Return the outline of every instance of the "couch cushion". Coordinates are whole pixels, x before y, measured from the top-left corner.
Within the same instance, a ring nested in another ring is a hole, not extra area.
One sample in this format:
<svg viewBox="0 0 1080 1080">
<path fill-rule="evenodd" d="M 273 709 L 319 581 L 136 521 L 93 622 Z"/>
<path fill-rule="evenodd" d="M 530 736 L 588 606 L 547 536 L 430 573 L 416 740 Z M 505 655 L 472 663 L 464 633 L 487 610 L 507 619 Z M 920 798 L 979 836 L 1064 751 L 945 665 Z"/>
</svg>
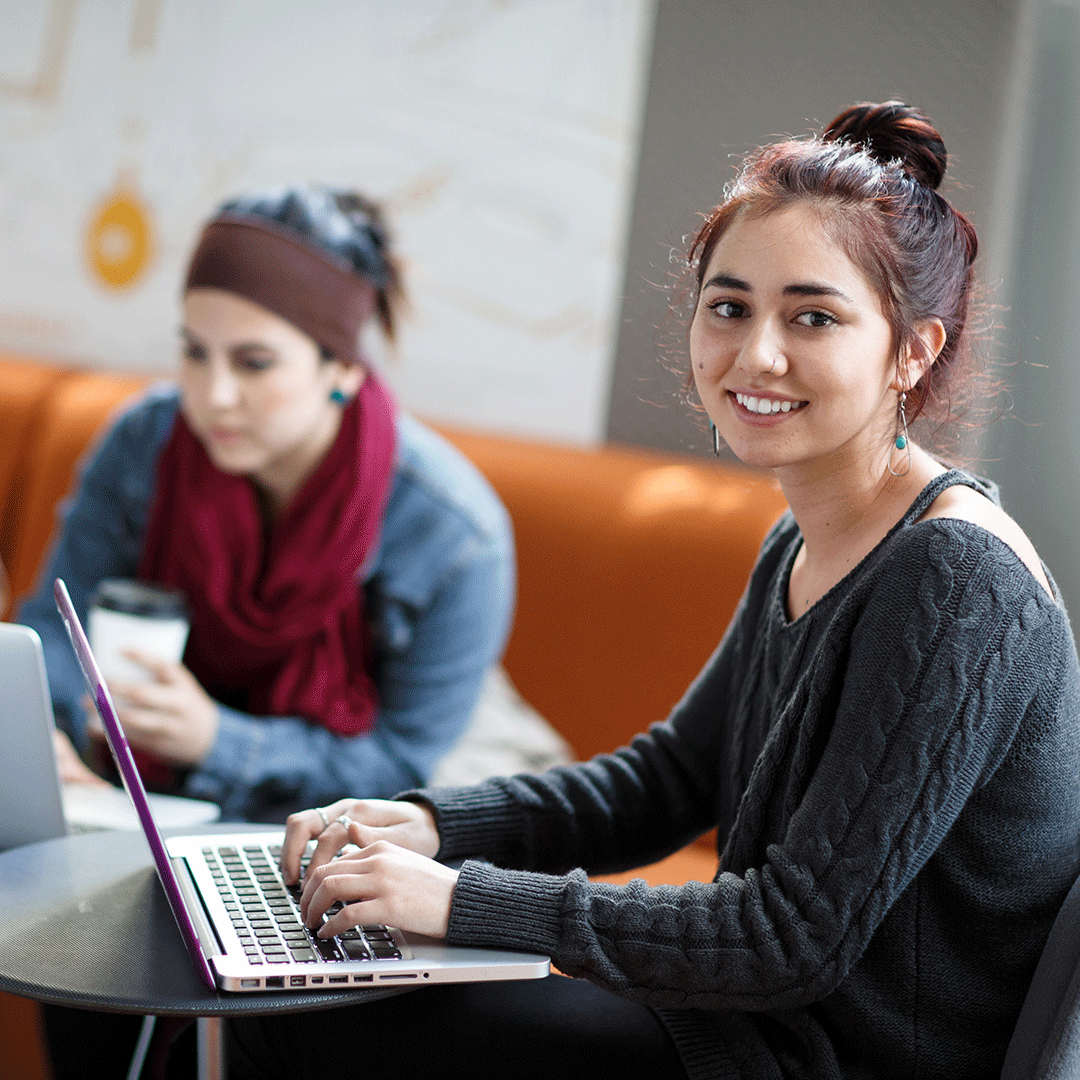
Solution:
<svg viewBox="0 0 1080 1080">
<path fill-rule="evenodd" d="M 50 391 L 70 373 L 63 370 L 42 364 L 32 365 L 16 358 L 0 356 L 0 432 L 4 432 L 0 444 L 0 563 L 10 565 L 16 536 L 17 504 L 21 502 L 26 469 L 35 450 L 30 434 L 39 422 Z"/>
<path fill-rule="evenodd" d="M 146 385 L 147 379 L 111 374 L 70 371 L 56 384 L 27 435 L 26 455 L 20 464 L 20 473 L 26 479 L 9 499 L 9 511 L 18 515 L 18 526 L 12 550 L 4 557 L 12 590 L 17 598 L 30 588 L 44 560 L 44 554 L 56 523 L 55 506 L 70 490 L 79 460 L 96 434 L 103 429 L 121 404 Z"/>
</svg>

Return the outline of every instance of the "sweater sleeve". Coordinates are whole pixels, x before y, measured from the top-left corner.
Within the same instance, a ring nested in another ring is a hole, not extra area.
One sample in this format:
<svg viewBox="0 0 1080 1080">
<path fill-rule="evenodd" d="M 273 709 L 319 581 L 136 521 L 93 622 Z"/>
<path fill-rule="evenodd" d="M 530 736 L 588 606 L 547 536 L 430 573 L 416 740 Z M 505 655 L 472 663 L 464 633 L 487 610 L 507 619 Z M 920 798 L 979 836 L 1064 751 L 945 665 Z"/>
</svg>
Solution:
<svg viewBox="0 0 1080 1080">
<path fill-rule="evenodd" d="M 446 860 L 478 855 L 496 864 L 525 870 L 561 873 L 582 867 L 590 873 L 610 873 L 647 865 L 673 852 L 716 825 L 716 780 L 727 745 L 722 717 L 729 687 L 754 627 L 747 613 L 754 608 L 745 595 L 726 635 L 671 717 L 613 752 L 541 773 L 495 778 L 474 786 L 403 793 L 402 797 L 424 800 L 435 813 L 441 841 L 439 857 Z M 708 715 L 715 723 L 697 722 Z"/>
<path fill-rule="evenodd" d="M 898 896 L 933 856 L 970 801 L 984 793 L 1022 726 L 1051 727 L 1077 700 L 1077 661 L 1065 612 L 1039 588 L 1010 550 L 984 531 L 953 526 L 918 527 L 917 541 L 876 578 L 871 589 L 833 614 L 836 622 L 787 692 L 757 760 L 714 883 L 651 888 L 639 881 L 623 888 L 589 881 L 581 870 L 562 876 L 527 872 L 506 863 L 465 862 L 455 892 L 450 921 L 450 940 L 548 952 L 561 970 L 655 1005 L 756 1010 L 800 1007 L 829 995 L 856 962 Z M 445 835 L 459 850 L 471 840 L 494 840 L 494 847 L 522 853 L 525 844 L 508 845 L 503 833 L 511 828 L 533 831 L 542 815 L 529 811 L 527 792 L 506 784 L 501 791 L 431 798 Z M 637 750 L 643 761 L 665 760 L 664 739 L 690 747 L 689 735 L 709 726 L 700 709 L 709 676 Z M 565 779 L 578 769 L 550 779 L 549 806 L 565 797 L 571 819 L 580 797 Z M 611 773 L 635 768 L 624 755 L 593 766 Z M 474 825 L 477 804 L 484 804 L 484 821 Z M 604 790 L 619 787 L 613 775 Z"/>
<path fill-rule="evenodd" d="M 786 514 L 768 535 L 751 577 L 722 640 L 669 718 L 612 753 L 536 775 L 497 778 L 469 787 L 404 793 L 401 797 L 423 799 L 436 815 L 441 841 L 440 858 L 453 860 L 477 854 L 497 864 L 527 870 L 563 872 L 582 867 L 590 873 L 616 872 L 649 864 L 668 855 L 718 824 L 718 776 L 732 772 L 726 761 L 732 745 L 726 717 L 730 714 L 730 690 L 747 661 L 776 567 L 795 525 Z"/>
</svg>

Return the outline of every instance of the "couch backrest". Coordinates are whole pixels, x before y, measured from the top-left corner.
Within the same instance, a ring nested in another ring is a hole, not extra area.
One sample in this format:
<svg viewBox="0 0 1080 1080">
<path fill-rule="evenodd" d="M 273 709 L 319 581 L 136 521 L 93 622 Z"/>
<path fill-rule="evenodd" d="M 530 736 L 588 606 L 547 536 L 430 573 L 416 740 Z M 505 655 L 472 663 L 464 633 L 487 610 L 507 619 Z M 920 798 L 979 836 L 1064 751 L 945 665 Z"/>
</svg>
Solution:
<svg viewBox="0 0 1080 1080">
<path fill-rule="evenodd" d="M 504 500 L 513 519 L 518 551 L 518 607 L 505 664 L 521 693 L 562 732 L 581 758 L 622 744 L 670 709 L 719 641 L 737 603 L 764 533 L 783 508 L 783 497 L 771 478 L 722 464 L 613 447 L 585 449 L 444 428 L 439 429 L 479 466 Z M 37 575 L 55 523 L 56 506 L 70 489 L 78 460 L 121 403 L 146 384 L 145 378 L 63 369 L 0 357 L 0 553 L 16 596 L 27 592 Z"/>
<path fill-rule="evenodd" d="M 17 597 L 29 590 L 41 566 L 55 525 L 58 505 L 70 489 L 79 459 L 121 404 L 145 385 L 147 380 L 131 376 L 30 366 L 14 358 L 0 358 L 0 430 L 3 434 L 0 455 L 0 557 L 7 570 L 13 595 Z M 3 469 L 9 457 L 13 464 L 5 486 Z M 20 373 L 26 373 L 26 386 L 19 387 Z"/>
<path fill-rule="evenodd" d="M 0 356 L 0 562 L 10 568 L 16 537 L 17 512 L 13 507 L 21 501 L 32 458 L 31 433 L 38 425 L 48 402 L 50 392 L 60 380 L 66 377 L 66 372 L 51 365 L 31 365 Z"/>
</svg>

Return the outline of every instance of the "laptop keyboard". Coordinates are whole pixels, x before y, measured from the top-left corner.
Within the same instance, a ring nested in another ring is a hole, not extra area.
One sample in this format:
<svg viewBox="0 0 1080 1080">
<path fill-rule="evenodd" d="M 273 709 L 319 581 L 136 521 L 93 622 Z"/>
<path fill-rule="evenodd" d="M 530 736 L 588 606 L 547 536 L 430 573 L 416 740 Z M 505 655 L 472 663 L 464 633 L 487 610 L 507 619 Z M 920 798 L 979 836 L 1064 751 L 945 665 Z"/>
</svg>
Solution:
<svg viewBox="0 0 1080 1080">
<path fill-rule="evenodd" d="M 303 925 L 299 913 L 300 886 L 285 886 L 278 868 L 281 851 L 280 845 L 203 847 L 202 851 L 226 909 L 250 963 L 256 965 L 335 961 L 373 961 L 402 959 L 389 927 L 377 925 L 355 927 L 333 938 L 321 939 Z M 331 915 L 344 905 L 337 903 L 326 915 Z"/>
</svg>

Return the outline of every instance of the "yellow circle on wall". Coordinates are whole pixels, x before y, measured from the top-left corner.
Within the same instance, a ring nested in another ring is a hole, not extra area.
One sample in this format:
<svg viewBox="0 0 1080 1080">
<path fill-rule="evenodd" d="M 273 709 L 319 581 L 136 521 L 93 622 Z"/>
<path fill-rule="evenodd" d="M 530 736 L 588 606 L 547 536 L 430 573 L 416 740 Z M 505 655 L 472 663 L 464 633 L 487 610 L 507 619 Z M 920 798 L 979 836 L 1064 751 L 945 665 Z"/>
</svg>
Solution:
<svg viewBox="0 0 1080 1080">
<path fill-rule="evenodd" d="M 152 243 L 150 216 L 147 208 L 134 192 L 126 190 L 117 192 L 106 200 L 90 221 L 86 239 L 88 261 L 96 277 L 104 284 L 113 288 L 126 288 L 135 283 L 149 266 Z"/>
</svg>

